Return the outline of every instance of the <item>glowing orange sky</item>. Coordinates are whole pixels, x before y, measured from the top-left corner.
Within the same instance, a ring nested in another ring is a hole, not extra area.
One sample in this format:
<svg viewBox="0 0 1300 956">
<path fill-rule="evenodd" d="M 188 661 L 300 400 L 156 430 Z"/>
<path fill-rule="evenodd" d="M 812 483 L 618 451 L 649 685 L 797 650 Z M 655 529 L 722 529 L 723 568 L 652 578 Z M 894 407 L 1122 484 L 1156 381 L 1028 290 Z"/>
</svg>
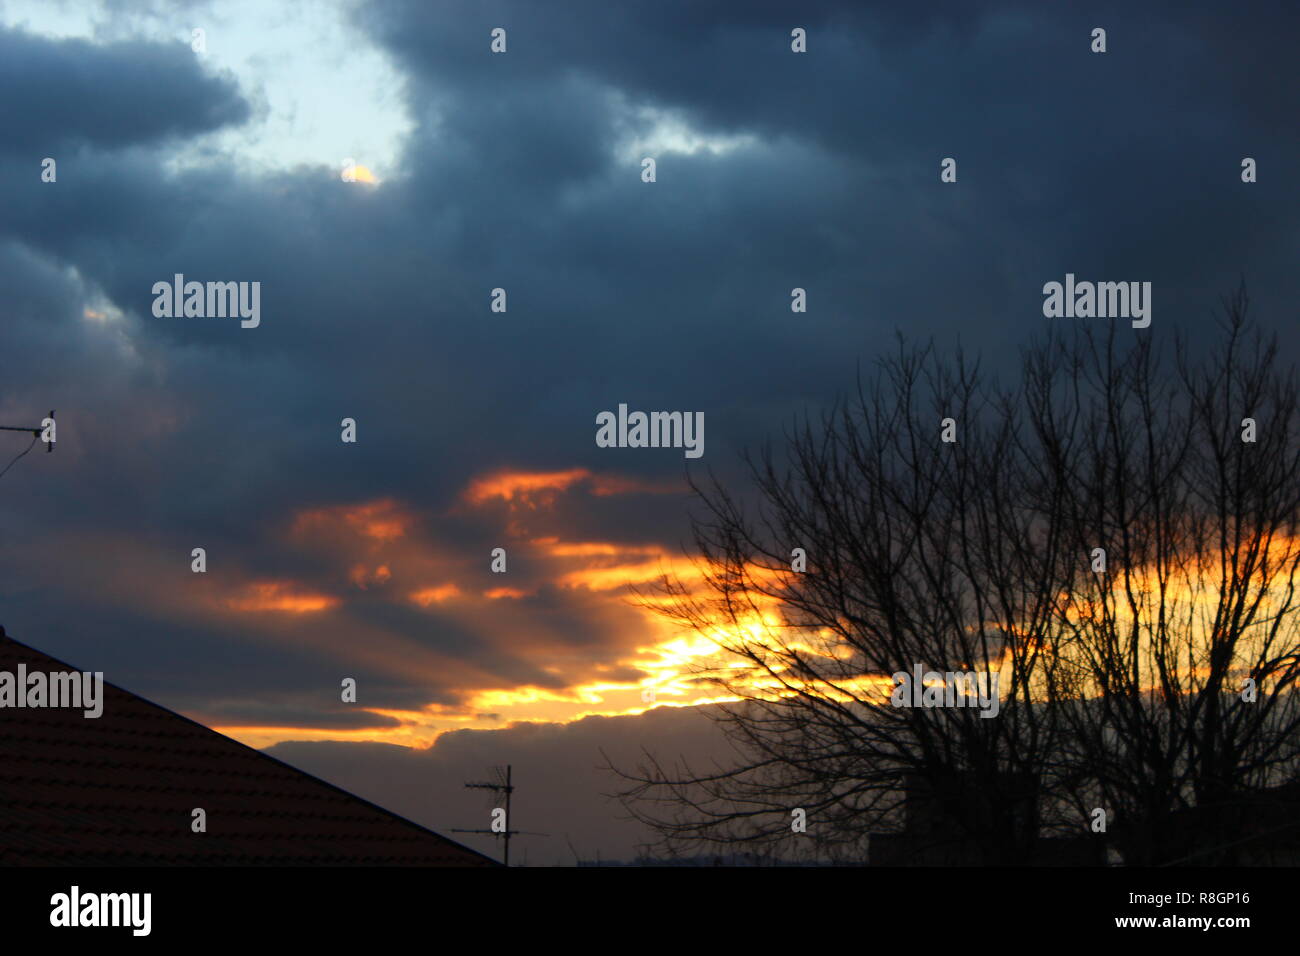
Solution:
<svg viewBox="0 0 1300 956">
<path fill-rule="evenodd" d="M 275 613 L 322 617 L 362 596 L 405 603 L 459 620 L 475 620 L 502 613 L 502 630 L 511 634 L 511 653 L 529 656 L 545 672 L 561 680 L 562 687 L 502 686 L 477 682 L 489 677 L 464 664 L 463 703 L 457 706 L 430 704 L 418 710 L 373 709 L 374 713 L 398 720 L 400 726 L 355 730 L 223 724 L 215 728 L 256 747 L 284 740 L 369 740 L 425 747 L 446 730 L 465 728 L 496 729 L 515 721 L 572 721 L 591 715 L 632 715 L 656 706 L 690 706 L 717 700 L 690 681 L 693 668 L 720 660 L 717 647 L 701 635 L 688 636 L 657 614 L 629 600 L 628 585 L 646 585 L 667 574 L 698 582 L 696 568 L 658 544 L 571 539 L 556 531 L 533 536 L 515 519 L 522 513 L 549 513 L 563 494 L 609 497 L 614 495 L 669 494 L 683 490 L 679 483 L 659 484 L 573 469 L 548 472 L 500 471 L 474 478 L 461 493 L 458 508 L 495 517 L 501 522 L 501 541 L 516 562 L 526 555 L 530 564 L 544 566 L 541 582 L 590 606 L 608 608 L 612 623 L 611 646 L 627 648 L 612 658 L 587 660 L 558 654 L 542 634 L 530 634 L 526 611 L 512 609 L 535 593 L 539 578 L 482 574 L 487 555 L 468 558 L 427 539 L 420 531 L 423 518 L 403 502 L 390 498 L 300 511 L 287 520 L 286 543 L 338 559 L 340 585 L 331 592 L 306 582 L 247 580 L 221 602 L 223 609 L 246 615 L 252 628 Z M 369 641 L 370 660 L 399 672 L 406 666 L 396 646 L 390 660 Z M 457 663 L 446 660 L 438 672 L 443 676 Z"/>
<path fill-rule="evenodd" d="M 655 542 L 624 542 L 571 536 L 554 520 L 539 534 L 537 521 L 556 517 L 563 495 L 665 494 L 667 490 L 578 469 L 545 472 L 501 471 L 471 479 L 453 507 L 495 525 L 516 569 L 524 561 L 529 573 L 486 574 L 487 554 L 468 555 L 437 540 L 429 531 L 427 516 L 392 498 L 300 511 L 285 522 L 284 543 L 337 563 L 335 585 L 253 577 L 230 583 L 209 604 L 246 621 L 251 632 L 275 634 L 275 621 L 325 619 L 356 601 L 377 600 L 417 609 L 434 620 L 471 626 L 484 646 L 548 676 L 550 685 L 503 683 L 493 669 L 387 632 L 321 642 L 320 653 L 338 662 L 342 673 L 358 662 L 398 678 L 454 686 L 459 703 L 430 703 L 415 709 L 366 708 L 364 697 L 354 706 L 397 721 L 397 726 L 347 730 L 308 727 L 220 724 L 215 728 L 257 747 L 283 740 L 368 740 L 424 747 L 452 728 L 497 729 L 518 721 L 570 722 L 587 716 L 636 714 L 656 706 L 689 706 L 725 700 L 697 678 L 699 669 L 737 666 L 708 635 L 684 631 L 651 608 L 630 599 L 629 586 L 648 586 L 668 574 L 693 592 L 704 586 L 699 567 Z M 589 653 L 580 652 L 539 625 L 529 603 L 545 587 L 554 599 L 573 602 L 576 612 L 600 631 L 602 644 Z M 869 697 L 888 689 L 889 677 L 865 676 L 842 681 L 843 689 Z M 766 610 L 735 632 L 712 635 L 727 640 L 751 630 L 754 641 L 777 622 Z M 767 678 L 750 686 L 776 688 Z M 833 650 L 809 648 L 808 652 L 834 654 Z"/>
</svg>

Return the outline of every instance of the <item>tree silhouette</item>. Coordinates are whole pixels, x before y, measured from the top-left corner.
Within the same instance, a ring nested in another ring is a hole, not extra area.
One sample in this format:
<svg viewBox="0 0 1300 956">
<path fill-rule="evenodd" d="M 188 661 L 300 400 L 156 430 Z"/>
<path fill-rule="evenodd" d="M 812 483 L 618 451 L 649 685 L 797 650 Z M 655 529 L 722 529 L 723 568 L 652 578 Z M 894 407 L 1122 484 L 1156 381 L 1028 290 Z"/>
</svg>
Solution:
<svg viewBox="0 0 1300 956">
<path fill-rule="evenodd" d="M 647 754 L 636 768 L 614 768 L 626 780 L 623 802 L 673 853 L 695 844 L 768 844 L 789 856 L 865 858 L 868 835 L 907 832 L 915 850 L 941 849 L 938 862 L 1033 863 L 1048 833 L 1113 844 L 1128 863 L 1231 859 L 1249 807 L 1263 789 L 1294 779 L 1299 738 L 1294 687 L 1300 650 L 1295 601 L 1300 497 L 1294 371 L 1278 367 L 1276 344 L 1248 331 L 1245 288 L 1227 300 L 1220 344 L 1199 358 L 1175 336 L 1172 361 L 1163 361 L 1154 336 L 1076 326 L 1023 350 L 1017 384 L 1005 389 L 959 351 L 950 359 L 903 342 L 849 400 L 787 432 L 781 463 L 769 445 L 745 460 L 754 495 L 739 495 L 715 479 L 695 487 L 705 514 L 694 523 L 701 586 L 669 577 L 641 599 L 681 625 L 710 637 L 733 663 L 695 676 L 728 700 L 717 714 L 737 753 L 734 764 L 700 769 Z M 892 707 L 893 674 L 917 668 L 998 675 L 1001 706 L 991 720 L 972 707 Z M 1104 810 L 1108 836 L 1092 831 L 1096 809 Z M 796 808 L 807 814 L 806 834 L 791 829 Z M 793 567 L 794 548 L 806 549 L 807 569 Z M 1253 701 L 1242 696 L 1247 676 L 1257 684 Z"/>
</svg>

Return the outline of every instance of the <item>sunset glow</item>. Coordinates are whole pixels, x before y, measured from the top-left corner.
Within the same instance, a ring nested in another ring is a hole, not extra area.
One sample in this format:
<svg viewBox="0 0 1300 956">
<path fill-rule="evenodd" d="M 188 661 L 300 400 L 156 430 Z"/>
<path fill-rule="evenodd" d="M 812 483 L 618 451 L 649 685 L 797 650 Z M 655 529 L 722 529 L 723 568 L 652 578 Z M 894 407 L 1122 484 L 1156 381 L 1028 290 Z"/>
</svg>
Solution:
<svg viewBox="0 0 1300 956">
<path fill-rule="evenodd" d="M 244 612 L 260 612 L 267 611 L 306 614 L 324 611 L 338 606 L 341 600 L 330 595 L 301 590 L 291 582 L 273 581 L 261 581 L 249 585 L 241 596 L 229 598 L 225 604 L 233 610 Z"/>
</svg>

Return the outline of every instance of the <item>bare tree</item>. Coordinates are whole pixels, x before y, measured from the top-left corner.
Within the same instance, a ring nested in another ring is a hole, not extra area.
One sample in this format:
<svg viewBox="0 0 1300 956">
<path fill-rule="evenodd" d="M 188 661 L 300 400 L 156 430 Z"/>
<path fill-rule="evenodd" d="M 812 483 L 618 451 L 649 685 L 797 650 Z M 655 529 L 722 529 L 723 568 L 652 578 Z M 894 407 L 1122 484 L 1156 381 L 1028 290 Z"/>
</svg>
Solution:
<svg viewBox="0 0 1300 956">
<path fill-rule="evenodd" d="M 1069 729 L 1061 762 L 1069 782 L 1061 790 L 1079 814 L 1100 807 L 1117 823 L 1117 845 L 1128 863 L 1231 862 L 1255 794 L 1293 779 L 1300 746 L 1300 704 L 1294 691 L 1300 657 L 1300 621 L 1295 600 L 1300 563 L 1300 469 L 1295 372 L 1279 367 L 1276 341 L 1249 332 L 1245 288 L 1226 301 L 1220 346 L 1196 362 L 1180 341 L 1171 370 L 1161 363 L 1148 337 L 1121 355 L 1112 336 L 1103 342 L 1087 339 L 1070 353 L 1068 372 L 1059 356 L 1038 355 L 1027 373 L 1029 408 L 1046 447 L 1054 484 L 1066 488 L 1068 540 L 1081 555 L 1104 550 L 1105 570 L 1082 567 L 1057 609 L 1062 628 L 1052 699 L 1079 703 L 1059 707 Z M 1084 387 L 1054 388 L 1064 378 Z"/>
<path fill-rule="evenodd" d="M 880 364 L 876 380 L 814 424 L 806 420 L 788 436 L 791 466 L 780 471 L 769 448 L 747 464 L 762 499 L 756 517 L 721 483 L 698 489 L 708 513 L 695 527 L 704 592 L 671 579 L 649 600 L 684 626 L 706 634 L 743 666 L 699 676 L 738 702 L 722 708 L 722 719 L 742 758 L 735 766 L 698 772 L 686 766 L 663 767 L 652 756 L 626 775 L 634 784 L 626 794 L 631 811 L 656 827 L 670 849 L 692 842 L 781 842 L 787 850 L 863 859 L 868 834 L 900 831 L 904 791 L 923 787 L 947 824 L 929 834 L 938 843 L 957 835 L 989 860 L 1024 861 L 1033 853 L 1038 780 L 1054 747 L 1056 717 L 1043 704 L 1053 603 L 1073 570 L 1061 565 L 1056 529 L 1021 504 L 1032 476 L 1023 466 L 1017 404 L 960 357 L 947 364 L 930 348 L 910 350 L 900 341 L 898 354 Z M 989 720 L 972 707 L 890 707 L 894 673 L 917 669 L 998 675 L 1001 684 L 998 717 Z M 792 831 L 792 815 L 801 810 L 809 821 L 806 835 Z M 793 568 L 793 549 L 806 549 L 807 571 Z"/>
<path fill-rule="evenodd" d="M 1149 338 L 1081 330 L 1025 349 L 1017 387 L 1004 390 L 958 353 L 950 360 L 903 344 L 848 401 L 788 432 L 781 464 L 769 446 L 746 460 L 757 503 L 714 480 L 695 489 L 706 509 L 694 529 L 702 586 L 672 578 L 641 598 L 684 626 L 713 639 L 731 663 L 697 675 L 731 701 L 718 714 L 737 751 L 734 765 L 705 768 L 663 763 L 649 752 L 636 768 L 623 768 L 625 805 L 673 852 L 697 844 L 776 844 L 784 854 L 863 859 L 868 835 L 908 831 L 913 840 L 960 847 L 946 858 L 967 862 L 1033 862 L 1043 833 L 1091 838 L 1095 808 L 1115 824 L 1110 835 L 1130 862 L 1163 862 L 1235 841 L 1248 795 L 1293 777 L 1297 746 L 1295 573 L 1300 556 L 1294 372 L 1278 368 L 1276 345 L 1257 339 L 1247 351 L 1244 291 L 1229 300 L 1222 347 L 1197 363 L 1180 343 L 1170 372 Z M 970 706 L 893 707 L 894 673 L 917 669 L 998 674 L 1000 707 L 994 720 Z M 807 570 L 795 567 L 796 548 L 807 550 Z M 1242 696 L 1245 677 L 1255 680 L 1256 697 Z M 791 826 L 806 815 L 807 833 Z"/>
</svg>

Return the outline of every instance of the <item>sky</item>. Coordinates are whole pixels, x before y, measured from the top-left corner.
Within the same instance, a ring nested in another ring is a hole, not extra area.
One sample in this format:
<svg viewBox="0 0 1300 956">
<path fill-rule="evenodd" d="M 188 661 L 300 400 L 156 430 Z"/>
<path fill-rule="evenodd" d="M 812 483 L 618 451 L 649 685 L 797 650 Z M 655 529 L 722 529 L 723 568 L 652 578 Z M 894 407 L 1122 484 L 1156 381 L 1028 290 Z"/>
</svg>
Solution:
<svg viewBox="0 0 1300 956">
<path fill-rule="evenodd" d="M 38 2 L 0 2 L 0 425 L 32 425 L 57 408 L 57 453 L 26 456 L 0 479 L 0 622 L 16 638 L 439 829 L 486 825 L 487 813 L 459 783 L 509 760 L 520 766 L 537 862 L 632 856 L 639 835 L 603 797 L 600 749 L 726 759 L 727 748 L 701 710 L 714 699 L 690 674 L 715 652 L 706 636 L 677 630 L 627 591 L 691 569 L 689 477 L 714 474 L 744 494 L 740 456 L 847 392 L 896 334 L 976 351 L 998 370 L 1053 321 L 1043 315 L 1043 284 L 1065 278 L 1152 283 L 1152 335 L 1208 332 L 1220 297 L 1246 278 L 1255 316 L 1295 354 L 1300 89 L 1291 55 L 1300 13 L 1289 4 L 1111 3 L 603 2 Z M 703 413 L 705 449 L 599 447 L 596 416 L 619 407 Z M 155 284 L 186 280 L 260 283 L 260 319 L 155 315 Z M 0 432 L 0 468 L 29 440 Z M 792 52 L 792 29 L 806 30 L 807 52 Z M 1257 182 L 1241 181 L 1244 157 L 1256 160 Z M 806 290 L 807 311 L 792 312 L 792 289 Z M 941 180 L 941 161 L 956 159 L 956 182 Z M 356 703 L 341 700 L 343 679 L 356 680 Z M 493 29 L 506 30 L 506 52 L 491 51 Z M 492 549 L 505 548 L 506 571 L 492 571 Z M 206 572 L 192 571 L 193 548 L 205 549 Z M 1106 29 L 1106 52 L 1091 51 L 1096 27 Z"/>
</svg>

